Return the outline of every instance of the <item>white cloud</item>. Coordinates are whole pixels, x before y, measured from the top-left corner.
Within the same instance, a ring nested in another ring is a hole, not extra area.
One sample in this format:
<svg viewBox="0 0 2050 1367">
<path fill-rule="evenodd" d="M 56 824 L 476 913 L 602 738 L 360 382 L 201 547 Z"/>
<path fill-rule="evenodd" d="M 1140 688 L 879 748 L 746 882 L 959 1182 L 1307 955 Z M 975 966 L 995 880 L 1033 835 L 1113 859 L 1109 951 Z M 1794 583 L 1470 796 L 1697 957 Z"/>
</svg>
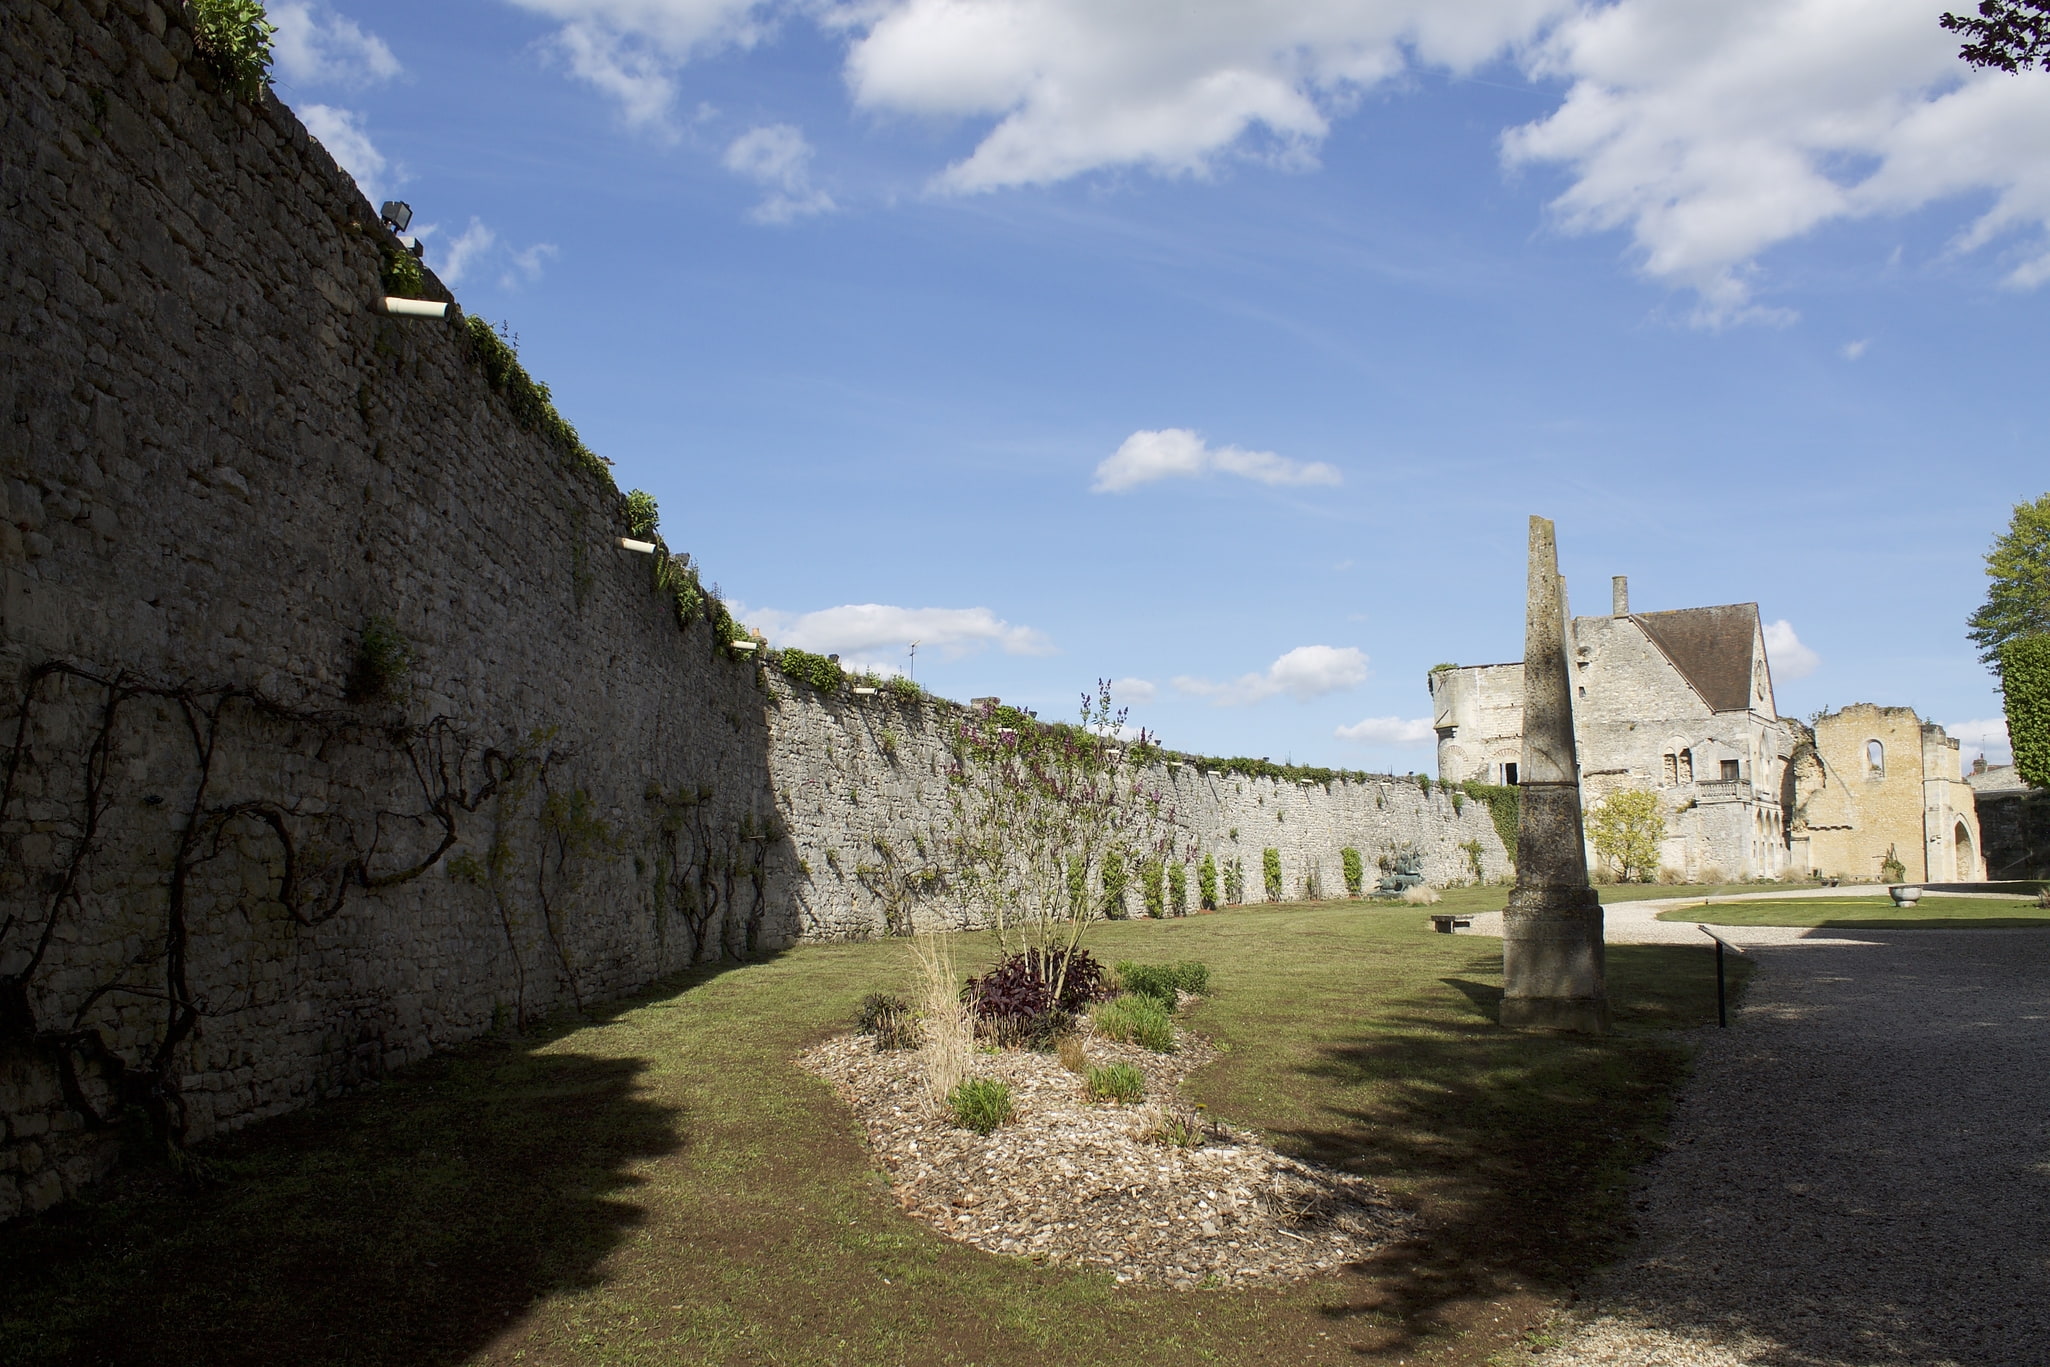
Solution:
<svg viewBox="0 0 2050 1367">
<path fill-rule="evenodd" d="M 319 104 L 308 104 L 296 110 L 306 129 L 354 179 L 365 197 L 374 205 L 379 203 L 383 179 L 389 167 L 387 159 L 376 147 L 366 132 L 362 115 L 350 110 Z"/>
<path fill-rule="evenodd" d="M 1286 692 L 1301 701 L 1360 686 L 1370 675 L 1368 657 L 1357 648 L 1336 648 L 1325 645 L 1298 646 L 1279 657 L 1264 673 L 1250 673 L 1230 682 L 1218 683 L 1189 676 L 1178 676 L 1171 682 L 1181 692 L 1209 698 L 1218 706 L 1250 705 Z"/>
<path fill-rule="evenodd" d="M 1395 716 L 1377 718 L 1368 718 L 1356 723 L 1336 728 L 1335 733 L 1340 738 L 1357 742 L 1405 745 L 1434 741 L 1436 734 L 1430 718 L 1406 719 Z"/>
<path fill-rule="evenodd" d="M 474 215 L 465 229 L 433 253 L 436 272 L 445 284 L 455 287 L 478 268 L 493 262 L 504 262 L 497 279 L 498 288 L 509 290 L 537 282 L 542 276 L 545 262 L 560 254 L 555 244 L 539 243 L 518 250 L 503 242 L 498 233 Z M 439 224 L 416 225 L 415 234 L 433 247 L 443 234 Z"/>
<path fill-rule="evenodd" d="M 1114 679 L 1110 685 L 1113 698 L 1120 704 L 1145 704 L 1155 701 L 1159 692 L 1158 686 L 1151 681 L 1134 677 Z"/>
<path fill-rule="evenodd" d="M 1299 463 L 1269 452 L 1249 451 L 1233 446 L 1212 448 L 1196 433 L 1186 428 L 1136 431 L 1096 468 L 1092 489 L 1097 492 L 1121 492 L 1152 481 L 1166 478 L 1201 477 L 1224 472 L 1271 485 L 1338 485 L 1343 479 L 1337 468 L 1323 462 Z"/>
<path fill-rule="evenodd" d="M 1487 60 L 1572 0 L 1464 0 L 1456 6 L 1419 0 L 1265 0 L 1179 0 L 1173 4 L 1104 4 L 1097 0 L 884 0 L 844 11 L 846 26 L 857 31 L 845 72 L 857 104 L 874 110 L 998 120 L 970 155 L 941 174 L 941 187 L 959 192 L 1048 183 L 1106 167 L 1138 166 L 1166 175 L 1205 174 L 1223 154 L 1246 145 L 1303 165 L 1329 129 L 1329 121 L 1363 90 L 1402 74 L 1412 51 L 1423 63 L 1465 70 Z"/>
<path fill-rule="evenodd" d="M 1508 164 L 1554 163 L 1566 167 L 1573 182 L 1552 206 L 1568 231 L 1628 230 L 1645 274 L 1699 292 L 1696 322 L 1711 325 L 1791 316 L 1754 303 L 1757 257 L 1831 221 L 1903 214 L 1950 195 L 1991 196 L 1993 204 L 1955 244 L 1970 250 L 2018 228 L 2041 232 L 2050 220 L 2050 80 L 1970 72 L 1956 59 L 1957 44 L 1919 0 L 1625 0 L 1582 7 L 1525 51 L 1532 75 L 1571 83 L 1561 108 L 1504 136 Z M 2040 240 L 2007 278 L 2019 288 L 2050 278 L 2050 244 Z"/>
<path fill-rule="evenodd" d="M 833 211 L 836 207 L 829 195 L 810 184 L 810 164 L 814 151 L 798 128 L 787 123 L 754 127 L 737 138 L 728 147 L 723 159 L 725 168 L 764 187 L 771 193 L 748 214 L 753 221 L 768 224 L 783 224 L 800 217 Z"/>
<path fill-rule="evenodd" d="M 666 131 L 677 91 L 673 73 L 691 59 L 728 46 L 750 47 L 766 32 L 762 13 L 770 7 L 759 0 L 510 0 L 519 7 L 564 21 L 551 40 L 552 49 L 567 63 L 572 74 L 616 101 L 627 125 Z"/>
<path fill-rule="evenodd" d="M 1870 343 L 1869 339 L 1859 339 L 1847 343 L 1840 348 L 1840 353 L 1846 361 L 1855 361 L 1861 358 L 1869 348 Z"/>
<path fill-rule="evenodd" d="M 1961 741 L 1961 761 L 1968 766 L 1976 758 L 1983 755 L 1990 765 L 2012 763 L 2012 748 L 2004 719 L 1994 718 L 1963 721 L 1944 724 L 1944 729 L 1951 737 Z"/>
<path fill-rule="evenodd" d="M 957 657 L 993 644 L 1012 655 L 1048 655 L 1057 653 L 1048 638 L 1037 629 L 1006 623 L 987 608 L 907 608 L 875 604 L 850 604 L 797 615 L 769 609 L 751 611 L 735 606 L 735 615 L 763 631 L 773 644 L 824 653 L 850 653 L 888 650 L 892 656 L 901 655 L 911 641 L 918 641 L 921 651 L 936 651 L 947 657 Z"/>
<path fill-rule="evenodd" d="M 1771 669 L 1776 681 L 1789 681 L 1808 677 L 1820 666 L 1821 658 L 1816 652 L 1801 642 L 1786 618 L 1764 625 L 1763 636 Z"/>
<path fill-rule="evenodd" d="M 273 0 L 267 7 L 268 18 L 277 28 L 272 40 L 277 72 L 288 81 L 360 89 L 394 79 L 404 68 L 383 40 L 316 0 Z"/>
</svg>

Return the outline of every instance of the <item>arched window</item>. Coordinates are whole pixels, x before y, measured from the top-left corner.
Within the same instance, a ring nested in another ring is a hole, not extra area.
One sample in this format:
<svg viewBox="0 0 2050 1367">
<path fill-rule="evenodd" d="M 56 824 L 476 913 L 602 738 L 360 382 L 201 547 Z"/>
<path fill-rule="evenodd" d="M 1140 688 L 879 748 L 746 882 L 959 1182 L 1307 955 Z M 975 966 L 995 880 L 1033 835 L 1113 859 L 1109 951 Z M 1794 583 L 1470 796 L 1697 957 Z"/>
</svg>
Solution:
<svg viewBox="0 0 2050 1367">
<path fill-rule="evenodd" d="M 1663 782 L 1665 786 L 1674 786 L 1677 781 L 1677 756 L 1672 753 L 1667 753 L 1662 756 L 1662 764 Z"/>
<path fill-rule="evenodd" d="M 1878 739 L 1868 740 L 1866 747 L 1866 767 L 1869 776 L 1877 778 L 1883 777 L 1885 772 L 1884 757 L 1884 747 Z"/>
<path fill-rule="evenodd" d="M 1694 770 L 1692 753 L 1691 749 L 1680 751 L 1678 758 L 1678 781 L 1683 784 L 1690 784 L 1694 782 Z"/>
</svg>

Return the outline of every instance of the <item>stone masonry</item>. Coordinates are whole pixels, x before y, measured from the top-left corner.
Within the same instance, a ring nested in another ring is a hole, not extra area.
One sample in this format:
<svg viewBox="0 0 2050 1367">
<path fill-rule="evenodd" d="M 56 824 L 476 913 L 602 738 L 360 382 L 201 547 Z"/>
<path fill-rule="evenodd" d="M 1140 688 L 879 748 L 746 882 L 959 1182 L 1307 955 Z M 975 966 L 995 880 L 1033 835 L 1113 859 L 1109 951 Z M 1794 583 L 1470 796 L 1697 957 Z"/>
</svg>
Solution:
<svg viewBox="0 0 2050 1367">
<path fill-rule="evenodd" d="M 606 473 L 535 429 L 491 382 L 459 308 L 445 322 L 383 316 L 381 271 L 396 245 L 349 179 L 277 100 L 238 104 L 197 64 L 182 7 L 149 0 L 0 0 L 0 670 L 9 691 L 0 805 L 0 1220 L 54 1203 L 107 1170 L 125 1107 L 189 1142 L 295 1108 L 500 1026 L 626 992 L 697 962 L 773 950 L 798 939 L 879 934 L 920 916 L 889 884 L 936 829 L 953 704 L 796 688 L 657 590 L 651 557 L 619 547 L 626 509 Z M 1312 786 L 1165 770 L 1192 843 L 1243 862 L 1256 900 L 1262 849 L 1281 850 L 1287 897 L 1339 890 L 1338 849 L 1419 848 L 1434 882 L 1508 870 L 1486 808 L 1393 779 Z"/>
</svg>

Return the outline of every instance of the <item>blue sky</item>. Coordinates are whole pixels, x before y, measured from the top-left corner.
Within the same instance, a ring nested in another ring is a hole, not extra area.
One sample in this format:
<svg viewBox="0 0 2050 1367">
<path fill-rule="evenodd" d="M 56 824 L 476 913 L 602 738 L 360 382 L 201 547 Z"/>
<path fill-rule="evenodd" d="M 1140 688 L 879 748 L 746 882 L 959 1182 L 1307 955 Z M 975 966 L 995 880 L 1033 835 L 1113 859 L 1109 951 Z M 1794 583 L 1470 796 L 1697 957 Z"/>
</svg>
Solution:
<svg viewBox="0 0 2050 1367">
<path fill-rule="evenodd" d="M 272 1 L 281 32 L 276 88 L 372 195 L 409 199 L 435 265 L 471 312 L 510 323 L 527 364 L 620 478 L 659 497 L 664 531 L 770 639 L 900 668 L 915 637 L 919 681 L 951 697 L 994 694 L 1055 716 L 1098 676 L 1115 677 L 1134 717 L 1183 749 L 1398 771 L 1432 769 L 1425 670 L 1519 655 L 1524 519 L 1553 516 L 1576 609 L 1606 611 L 1609 575 L 1628 574 L 1640 610 L 1755 600 L 1772 623 L 1780 710 L 1798 715 L 1859 700 L 1906 705 L 1978 737 L 2000 708 L 1962 628 L 1983 593 L 1982 555 L 2015 504 L 2047 489 L 2044 279 L 2050 279 L 2050 77 L 1973 77 L 1928 5 L 1887 0 L 1471 0 L 1457 7 L 1414 0 L 862 0 Z"/>
</svg>

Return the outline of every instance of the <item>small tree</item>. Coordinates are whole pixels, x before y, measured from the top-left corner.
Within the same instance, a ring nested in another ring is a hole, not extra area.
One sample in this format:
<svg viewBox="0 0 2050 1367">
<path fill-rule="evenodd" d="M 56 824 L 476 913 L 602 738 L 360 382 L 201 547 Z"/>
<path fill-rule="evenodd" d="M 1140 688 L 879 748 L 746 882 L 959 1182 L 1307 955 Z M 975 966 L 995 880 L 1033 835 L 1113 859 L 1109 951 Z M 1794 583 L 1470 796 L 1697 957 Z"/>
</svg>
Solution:
<svg viewBox="0 0 2050 1367">
<path fill-rule="evenodd" d="M 1348 896 L 1357 899 L 1363 895 L 1363 884 L 1364 864 L 1360 852 L 1354 848 L 1347 847 L 1341 850 L 1343 877 Z"/>
<path fill-rule="evenodd" d="M 1102 859 L 1100 913 L 1105 919 L 1122 920 L 1127 918 L 1127 866 L 1123 849 L 1114 846 L 1104 852 Z"/>
<path fill-rule="evenodd" d="M 1264 849 L 1262 855 L 1263 883 L 1265 894 L 1268 901 L 1277 902 L 1281 900 L 1283 891 L 1282 865 L 1278 849 L 1269 847 Z"/>
<path fill-rule="evenodd" d="M 2000 658 L 2003 701 L 2017 775 L 2034 788 L 2050 787 L 2050 634 L 2035 634 L 2011 640 L 2002 647 Z"/>
<path fill-rule="evenodd" d="M 1166 905 L 1165 866 L 1160 859 L 1149 859 L 1142 864 L 1140 881 L 1145 914 L 1152 919 L 1164 918 Z"/>
<path fill-rule="evenodd" d="M 1173 916 L 1182 917 L 1188 913 L 1188 884 L 1186 863 L 1178 860 L 1169 865 L 1167 872 L 1168 909 Z"/>
<path fill-rule="evenodd" d="M 1219 891 L 1218 868 L 1213 854 L 1205 853 L 1200 863 L 1198 873 L 1199 907 L 1203 910 L 1216 911 L 1219 905 Z"/>
<path fill-rule="evenodd" d="M 1586 825 L 1598 856 L 1623 881 L 1650 879 L 1659 865 L 1659 845 L 1666 833 L 1663 807 L 1655 792 L 1639 789 L 1627 789 L 1613 792 L 1588 813 Z"/>
<path fill-rule="evenodd" d="M 1003 954 L 1025 953 L 1040 959 L 1056 1000 L 1065 986 L 1068 965 L 1088 923 L 1106 906 L 1113 889 L 1122 914 L 1125 858 L 1159 859 L 1169 851 L 1176 818 L 1163 793 L 1142 777 L 1160 752 L 1144 731 L 1131 741 L 1121 739 L 1126 713 L 1113 708 L 1108 681 L 1100 681 L 1094 694 L 1084 694 L 1076 725 L 1044 724 L 1015 709 L 985 703 L 964 716 L 954 737 L 945 843 L 953 875 L 950 885 L 970 920 L 991 920 Z M 1100 875 L 1106 898 L 1094 901 L 1086 893 Z"/>
<path fill-rule="evenodd" d="M 1985 602 L 1968 618 L 1968 636 L 1980 647 L 1981 659 L 1999 669 L 2001 649 L 2007 642 L 2026 636 L 2050 632 L 2050 492 L 2033 502 L 2015 505 L 2009 527 L 1984 558 L 1989 585 Z"/>
</svg>

